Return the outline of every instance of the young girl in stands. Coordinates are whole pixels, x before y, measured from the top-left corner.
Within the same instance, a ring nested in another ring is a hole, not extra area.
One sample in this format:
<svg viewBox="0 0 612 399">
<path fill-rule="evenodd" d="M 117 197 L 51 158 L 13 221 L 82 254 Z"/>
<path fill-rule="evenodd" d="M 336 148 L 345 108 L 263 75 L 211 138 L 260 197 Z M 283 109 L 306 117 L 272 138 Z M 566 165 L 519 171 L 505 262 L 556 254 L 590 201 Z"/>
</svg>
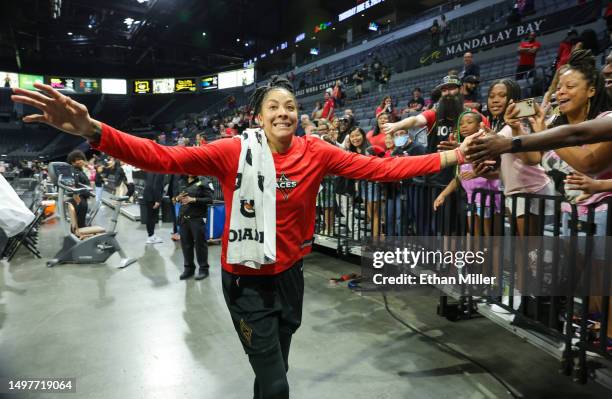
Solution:
<svg viewBox="0 0 612 399">
<path fill-rule="evenodd" d="M 72 134 L 87 138 L 94 147 L 142 169 L 156 172 L 216 176 L 221 182 L 227 211 L 221 253 L 223 294 L 235 328 L 255 374 L 254 397 L 260 399 L 289 399 L 289 387 L 287 379 L 289 352 L 292 337 L 301 324 L 304 288 L 303 257 L 311 252 L 315 220 L 315 206 L 318 188 L 324 175 L 333 174 L 355 179 L 398 181 L 422 174 L 438 173 L 442 168 L 462 163 L 469 139 L 454 150 L 420 156 L 387 158 L 369 157 L 344 151 L 312 136 L 295 137 L 298 119 L 296 98 L 291 85 L 285 78 L 273 77 L 270 83 L 255 90 L 251 102 L 260 128 L 249 130 L 237 138 L 218 140 L 203 147 L 168 147 L 124 133 L 91 118 L 86 107 L 46 85 L 35 83 L 34 87 L 47 94 L 16 88 L 12 100 L 38 108 L 42 113 L 24 117 L 25 122 L 46 123 Z M 365 142 L 362 131 L 356 133 L 362 139 L 351 144 L 358 145 Z"/>
<path fill-rule="evenodd" d="M 491 216 L 492 212 L 499 213 L 501 209 L 501 198 L 497 193 L 500 187 L 500 182 L 495 172 L 483 174 L 485 166 L 482 164 L 475 167 L 471 164 L 463 164 L 458 169 L 456 176 L 440 194 L 435 200 L 433 206 L 436 211 L 444 202 L 447 196 L 456 190 L 460 186 L 464 189 L 467 195 L 468 211 L 468 226 L 469 232 L 477 236 L 482 235 L 482 233 L 487 236 L 491 235 L 493 230 L 491 220 Z M 477 133 L 483 125 L 483 119 L 481 114 L 473 111 L 468 111 L 461 114 L 458 121 L 459 127 L 457 137 L 457 141 L 461 142 L 465 138 Z M 480 193 L 473 194 L 477 190 L 487 190 L 484 206 Z M 479 218 L 484 217 L 484 232 L 480 231 L 481 223 Z M 491 205 L 491 198 L 494 197 L 494 206 Z M 473 226 L 471 212 L 475 212 L 473 222 Z"/>
</svg>

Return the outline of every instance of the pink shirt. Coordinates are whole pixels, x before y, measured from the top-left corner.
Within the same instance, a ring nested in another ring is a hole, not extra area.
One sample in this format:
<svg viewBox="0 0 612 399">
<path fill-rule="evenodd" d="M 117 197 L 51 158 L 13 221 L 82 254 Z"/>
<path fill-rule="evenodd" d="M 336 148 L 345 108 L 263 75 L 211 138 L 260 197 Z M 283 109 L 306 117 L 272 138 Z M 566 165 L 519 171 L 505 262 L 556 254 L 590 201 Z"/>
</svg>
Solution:
<svg viewBox="0 0 612 399">
<path fill-rule="evenodd" d="M 477 177 L 469 180 L 461 180 L 461 185 L 466 192 L 468 205 L 472 203 L 472 195 L 475 190 L 482 189 L 497 192 L 500 188 L 500 183 L 499 179 L 489 179 L 482 177 Z M 491 206 L 490 201 L 492 196 L 495 198 L 495 209 L 501 209 L 501 194 L 496 195 L 488 195 L 487 194 L 485 206 Z M 473 170 L 472 164 L 464 164 L 460 166 L 460 172 L 469 172 Z M 475 201 L 477 205 L 481 205 L 481 194 L 477 193 L 475 197 Z"/>
<path fill-rule="evenodd" d="M 606 198 L 612 196 L 612 192 L 603 192 L 594 194 L 582 201 L 576 203 L 578 206 L 578 215 L 584 215 L 588 213 L 588 205 L 597 204 Z M 596 174 L 589 176 L 594 179 L 599 180 L 605 180 L 612 179 L 612 162 L 607 168 Z M 594 210 L 598 212 L 603 211 L 607 211 L 608 205 L 606 203 L 598 205 Z M 563 202 L 561 208 L 563 212 L 571 212 L 571 206 L 567 203 Z M 598 115 L 597 118 L 606 117 L 612 117 L 612 112 L 605 112 Z"/>
<path fill-rule="evenodd" d="M 508 153 L 501 156 L 500 176 L 504 186 L 504 193 L 506 196 L 519 193 L 534 193 L 539 191 L 549 184 L 551 184 L 551 180 L 546 174 L 543 168 L 539 165 L 528 165 L 523 162 L 517 154 Z M 512 137 L 512 129 L 508 126 L 504 126 L 498 134 L 508 138 Z"/>
</svg>

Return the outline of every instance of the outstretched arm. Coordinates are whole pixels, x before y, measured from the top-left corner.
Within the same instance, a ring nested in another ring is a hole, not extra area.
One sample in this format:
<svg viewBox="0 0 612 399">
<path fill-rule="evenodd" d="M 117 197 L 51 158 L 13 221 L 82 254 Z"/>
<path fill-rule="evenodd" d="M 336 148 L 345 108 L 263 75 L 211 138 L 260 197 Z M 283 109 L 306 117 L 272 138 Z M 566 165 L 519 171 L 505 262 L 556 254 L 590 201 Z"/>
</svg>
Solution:
<svg viewBox="0 0 612 399">
<path fill-rule="evenodd" d="M 387 123 L 383 125 L 383 130 L 387 135 L 387 133 L 391 134 L 399 130 L 408 130 L 414 127 L 422 127 L 427 125 L 427 120 L 423 114 L 420 114 L 415 116 L 409 117 L 394 123 Z"/>
<path fill-rule="evenodd" d="M 564 125 L 549 129 L 542 132 L 519 137 L 519 142 L 520 151 L 537 151 L 551 150 L 564 147 L 595 143 L 599 142 L 612 140 L 612 118 L 608 117 L 604 117 L 572 125 Z M 503 153 L 507 153 L 512 152 L 512 139 L 497 135 L 497 136 L 484 137 L 474 140 L 467 152 L 469 161 L 479 162 L 484 160 L 493 158 Z"/>
<path fill-rule="evenodd" d="M 397 181 L 417 176 L 435 173 L 446 167 L 462 163 L 464 157 L 463 152 L 471 140 L 466 140 L 461 147 L 454 150 L 417 156 L 382 158 L 362 155 L 341 150 L 323 142 L 320 151 L 324 153 L 325 161 L 327 166 L 326 173 L 338 175 L 354 179 L 364 179 L 380 181 Z"/>
<path fill-rule="evenodd" d="M 90 117 L 87 107 L 64 95 L 47 85 L 35 83 L 34 86 L 42 92 L 20 89 L 14 89 L 13 101 L 18 103 L 27 104 L 40 110 L 41 114 L 27 115 L 23 120 L 28 123 L 44 123 L 67 133 L 85 138 L 90 141 L 94 147 L 128 163 L 146 170 L 162 173 L 171 173 L 220 176 L 230 169 L 232 164 L 237 165 L 237 159 L 239 152 L 239 144 L 233 140 L 203 147 L 167 147 L 159 145 L 150 140 L 135 137 L 118 131 Z"/>
</svg>

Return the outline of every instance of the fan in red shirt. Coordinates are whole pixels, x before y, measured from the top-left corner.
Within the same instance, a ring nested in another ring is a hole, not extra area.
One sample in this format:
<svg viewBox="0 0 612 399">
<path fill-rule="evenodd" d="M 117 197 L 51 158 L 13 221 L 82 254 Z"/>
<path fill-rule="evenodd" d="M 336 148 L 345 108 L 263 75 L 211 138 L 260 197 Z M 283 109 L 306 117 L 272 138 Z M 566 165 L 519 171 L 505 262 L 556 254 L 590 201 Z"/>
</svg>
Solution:
<svg viewBox="0 0 612 399">
<path fill-rule="evenodd" d="M 393 104 L 392 98 L 389 96 L 385 96 L 387 97 L 384 97 L 381 103 L 377 108 L 375 114 L 377 118 L 381 113 L 385 112 L 389 114 L 390 118 L 390 122 L 394 122 L 398 119 L 397 116 L 397 112 Z"/>
<path fill-rule="evenodd" d="M 522 41 L 519 45 L 518 49 L 519 55 L 519 61 L 518 66 L 516 72 L 516 79 L 519 80 L 525 78 L 527 75 L 527 73 L 535 68 L 535 62 L 537 53 L 541 46 L 541 43 L 535 40 L 536 34 L 533 32 L 528 35 L 528 36 L 526 41 Z"/>
<path fill-rule="evenodd" d="M 390 113 L 382 112 L 377 115 L 377 125 L 365 135 L 370 145 L 385 148 L 385 133 L 383 130 L 383 126 L 387 123 L 391 122 Z"/>
<path fill-rule="evenodd" d="M 335 103 L 334 99 L 332 95 L 332 88 L 328 88 L 324 94 L 325 102 L 321 116 L 322 119 L 327 119 L 328 121 L 332 121 L 334 117 L 334 113 Z"/>
<path fill-rule="evenodd" d="M 222 285 L 225 298 L 233 322 L 255 374 L 255 398 L 289 398 L 289 388 L 286 375 L 291 338 L 301 323 L 303 293 L 304 287 L 302 258 L 311 251 L 313 237 L 317 191 L 326 173 L 356 179 L 393 181 L 435 172 L 464 161 L 464 152 L 471 140 L 465 140 L 461 147 L 454 150 L 420 156 L 389 158 L 370 157 L 344 151 L 313 136 L 295 137 L 297 122 L 297 101 L 288 80 L 274 76 L 268 85 L 256 89 L 251 102 L 259 125 L 262 129 L 272 154 L 277 179 L 276 206 L 276 262 L 257 269 L 226 263 L 231 210 L 242 143 L 241 137 L 216 141 L 201 147 L 166 147 L 149 140 L 123 133 L 90 117 L 86 107 L 48 86 L 36 83 L 35 87 L 46 94 L 16 88 L 11 100 L 38 108 L 43 113 L 24 117 L 24 122 L 45 123 L 71 134 L 87 138 L 94 148 L 145 170 L 161 173 L 216 176 L 221 182 L 226 208 L 226 219 L 222 243 Z"/>
</svg>

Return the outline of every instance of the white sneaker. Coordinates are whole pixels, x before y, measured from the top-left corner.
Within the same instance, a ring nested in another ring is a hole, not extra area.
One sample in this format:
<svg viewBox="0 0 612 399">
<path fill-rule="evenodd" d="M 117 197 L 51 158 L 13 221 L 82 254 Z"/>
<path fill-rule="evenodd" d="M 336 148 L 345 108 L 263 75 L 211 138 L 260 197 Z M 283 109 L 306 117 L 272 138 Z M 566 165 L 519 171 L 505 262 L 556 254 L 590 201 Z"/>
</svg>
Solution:
<svg viewBox="0 0 612 399">
<path fill-rule="evenodd" d="M 155 242 L 155 236 L 151 236 L 147 238 L 146 243 L 147 244 L 154 244 Z"/>
<path fill-rule="evenodd" d="M 153 236 L 154 241 L 153 244 L 162 243 L 163 243 L 163 239 L 157 236 Z"/>
</svg>

